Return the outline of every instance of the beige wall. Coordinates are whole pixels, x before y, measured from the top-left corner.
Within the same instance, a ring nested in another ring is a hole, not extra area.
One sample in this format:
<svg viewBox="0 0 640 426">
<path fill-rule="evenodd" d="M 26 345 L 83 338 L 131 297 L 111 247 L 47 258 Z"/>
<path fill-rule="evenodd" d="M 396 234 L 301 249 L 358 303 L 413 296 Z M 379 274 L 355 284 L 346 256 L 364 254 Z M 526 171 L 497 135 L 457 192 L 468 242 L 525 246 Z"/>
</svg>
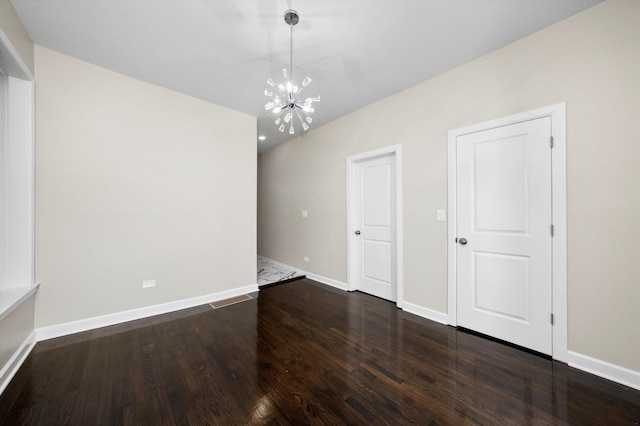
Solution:
<svg viewBox="0 0 640 426">
<path fill-rule="evenodd" d="M 447 312 L 446 223 L 436 221 L 436 210 L 447 207 L 447 174 L 446 137 L 449 130 L 560 102 L 567 101 L 568 271 L 568 349 L 640 372 L 640 297 L 638 248 L 640 244 L 640 166 L 640 2 L 611 0 L 458 68 L 353 113 L 262 154 L 259 159 L 259 254 L 340 281 L 346 281 L 346 182 L 345 157 L 392 144 L 403 144 L 404 228 L 404 298 L 408 302 L 441 312 Z M 309 211 L 309 220 L 301 219 L 302 206 Z M 311 263 L 301 262 L 304 255 L 310 256 Z"/>
<path fill-rule="evenodd" d="M 34 74 L 34 45 L 31 39 L 9 0 L 0 0 L 0 28 L 4 32 L 11 42 L 13 46 L 20 56 L 32 75 Z"/>
<path fill-rule="evenodd" d="M 256 175 L 255 118 L 100 68 L 36 45 L 36 276 L 42 283 L 36 299 L 36 327 L 43 327 L 232 289 L 256 284 Z M 157 279 L 157 287 L 142 290 L 141 281 Z"/>
</svg>

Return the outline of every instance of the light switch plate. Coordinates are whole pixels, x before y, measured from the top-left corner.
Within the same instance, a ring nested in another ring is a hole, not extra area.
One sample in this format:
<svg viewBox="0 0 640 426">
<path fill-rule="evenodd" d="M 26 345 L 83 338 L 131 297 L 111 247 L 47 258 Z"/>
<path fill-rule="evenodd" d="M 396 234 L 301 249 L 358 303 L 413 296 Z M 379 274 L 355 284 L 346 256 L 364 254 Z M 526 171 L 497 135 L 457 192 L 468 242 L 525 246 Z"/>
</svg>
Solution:
<svg viewBox="0 0 640 426">
<path fill-rule="evenodd" d="M 444 210 L 437 210 L 437 221 L 441 221 L 442 222 L 446 220 L 446 211 Z"/>
<path fill-rule="evenodd" d="M 308 213 L 305 209 L 305 211 L 302 211 L 302 216 L 303 218 L 307 218 L 308 217 Z"/>
</svg>

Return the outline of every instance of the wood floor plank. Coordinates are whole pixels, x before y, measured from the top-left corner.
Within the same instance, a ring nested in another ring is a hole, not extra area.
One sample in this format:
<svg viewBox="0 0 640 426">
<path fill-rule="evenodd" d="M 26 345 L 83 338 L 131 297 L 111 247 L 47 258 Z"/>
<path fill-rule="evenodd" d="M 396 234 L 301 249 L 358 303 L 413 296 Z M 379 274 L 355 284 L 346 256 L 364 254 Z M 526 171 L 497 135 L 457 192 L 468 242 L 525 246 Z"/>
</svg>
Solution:
<svg viewBox="0 0 640 426">
<path fill-rule="evenodd" d="M 38 343 L 0 398 L 0 423 L 14 425 L 66 424 L 73 425 L 195 425 L 410 424 L 421 425 L 476 424 L 480 425 L 565 424 L 638 424 L 640 420 L 640 392 L 577 370 L 545 358 L 403 312 L 393 304 L 365 294 L 344 292 L 304 279 L 260 290 L 258 298 L 216 310 L 203 306 Z"/>
</svg>

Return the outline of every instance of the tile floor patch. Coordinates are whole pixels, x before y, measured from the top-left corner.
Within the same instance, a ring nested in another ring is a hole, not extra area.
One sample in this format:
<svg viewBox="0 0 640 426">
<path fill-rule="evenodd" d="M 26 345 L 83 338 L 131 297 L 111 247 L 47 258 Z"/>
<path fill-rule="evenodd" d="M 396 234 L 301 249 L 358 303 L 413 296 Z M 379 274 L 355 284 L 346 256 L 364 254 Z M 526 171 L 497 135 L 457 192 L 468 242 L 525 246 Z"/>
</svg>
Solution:
<svg viewBox="0 0 640 426">
<path fill-rule="evenodd" d="M 268 260 L 258 257 L 257 262 L 257 273 L 258 271 L 257 282 L 258 286 L 275 283 L 281 281 L 288 280 L 293 278 L 300 277 L 304 275 L 298 271 L 291 269 L 287 269 Z"/>
</svg>

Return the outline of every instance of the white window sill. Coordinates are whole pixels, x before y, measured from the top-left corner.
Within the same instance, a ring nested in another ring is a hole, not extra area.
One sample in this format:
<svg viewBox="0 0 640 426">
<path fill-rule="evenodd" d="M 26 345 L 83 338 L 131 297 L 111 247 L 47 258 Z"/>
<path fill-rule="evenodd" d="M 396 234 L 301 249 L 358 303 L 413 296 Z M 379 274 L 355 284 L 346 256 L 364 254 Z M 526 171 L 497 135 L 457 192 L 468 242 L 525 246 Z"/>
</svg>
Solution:
<svg viewBox="0 0 640 426">
<path fill-rule="evenodd" d="M 0 289 L 0 322 L 6 317 L 16 308 L 36 292 L 40 284 L 39 282 L 28 286 Z"/>
</svg>

